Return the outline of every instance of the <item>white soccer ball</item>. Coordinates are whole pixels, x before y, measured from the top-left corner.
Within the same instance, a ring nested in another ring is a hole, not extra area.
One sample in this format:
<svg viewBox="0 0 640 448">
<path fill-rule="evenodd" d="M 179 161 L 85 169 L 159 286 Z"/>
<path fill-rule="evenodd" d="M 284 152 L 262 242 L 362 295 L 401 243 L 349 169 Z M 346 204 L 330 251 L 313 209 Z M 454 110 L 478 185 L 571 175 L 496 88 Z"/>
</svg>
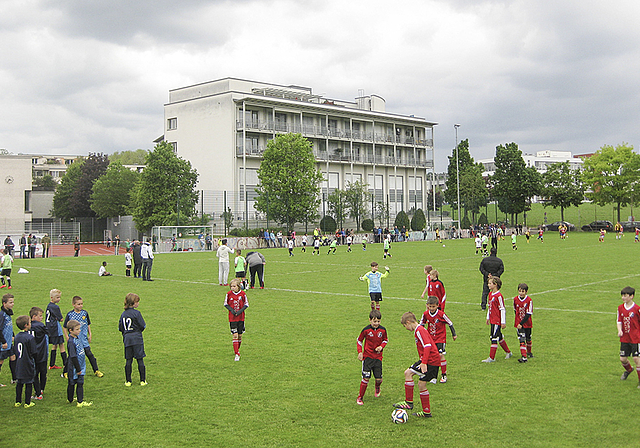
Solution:
<svg viewBox="0 0 640 448">
<path fill-rule="evenodd" d="M 442 247 L 446 247 L 444 243 Z"/>
<path fill-rule="evenodd" d="M 399 424 L 406 423 L 408 419 L 408 415 L 405 409 L 394 409 L 391 416 L 393 422 L 397 424 Z"/>
</svg>

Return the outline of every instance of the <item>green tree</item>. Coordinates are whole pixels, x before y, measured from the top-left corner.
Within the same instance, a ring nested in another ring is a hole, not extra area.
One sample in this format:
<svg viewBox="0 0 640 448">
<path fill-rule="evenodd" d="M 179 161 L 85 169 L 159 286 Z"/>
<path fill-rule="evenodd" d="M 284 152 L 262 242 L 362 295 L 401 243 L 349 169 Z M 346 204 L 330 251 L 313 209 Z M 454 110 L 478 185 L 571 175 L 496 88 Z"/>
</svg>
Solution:
<svg viewBox="0 0 640 448">
<path fill-rule="evenodd" d="M 81 166 L 81 174 L 77 182 L 70 198 L 70 205 L 71 211 L 74 217 L 92 217 L 96 216 L 95 211 L 91 209 L 90 198 L 94 184 L 106 171 L 109 163 L 107 155 L 100 153 L 90 153 Z"/>
<path fill-rule="evenodd" d="M 468 167 L 461 175 L 460 182 L 460 191 L 462 207 L 464 208 L 466 217 L 469 210 L 472 214 L 473 220 L 475 222 L 476 215 L 480 212 L 480 207 L 484 207 L 487 203 L 488 199 L 488 191 L 486 186 L 486 182 L 482 176 L 483 168 L 482 164 L 478 163 Z"/>
<path fill-rule="evenodd" d="M 337 227 L 336 222 L 332 216 L 328 215 L 325 215 L 320 221 L 319 226 L 322 232 L 325 233 L 333 233 L 336 231 Z"/>
<path fill-rule="evenodd" d="M 118 162 L 123 165 L 144 165 L 149 151 L 142 149 L 138 149 L 134 151 L 129 151 L 115 152 L 109 156 L 109 160 L 111 163 Z"/>
<path fill-rule="evenodd" d="M 496 155 L 494 161 L 496 169 L 492 181 L 493 186 L 492 195 L 498 202 L 498 206 L 503 213 L 511 215 L 511 222 L 515 223 L 516 215 L 528 210 L 530 198 L 540 193 L 542 185 L 540 174 L 532 167 L 527 168 L 516 143 L 510 143 L 496 147 Z"/>
<path fill-rule="evenodd" d="M 334 218 L 337 224 L 338 228 L 344 228 L 344 222 L 348 215 L 348 208 L 346 200 L 346 192 L 339 189 L 335 189 L 327 198 L 329 212 Z"/>
<path fill-rule="evenodd" d="M 375 205 L 375 216 L 379 221 L 379 226 L 384 227 L 387 223 L 389 219 L 390 215 L 390 211 L 388 203 L 383 202 L 377 202 Z"/>
<path fill-rule="evenodd" d="M 52 176 L 47 174 L 41 177 L 37 177 L 33 178 L 32 183 L 34 187 L 38 187 L 42 190 L 54 191 L 59 184 L 54 180 Z"/>
<path fill-rule="evenodd" d="M 61 219 L 67 221 L 76 216 L 71 207 L 71 198 L 77 186 L 79 180 L 82 175 L 81 167 L 84 162 L 83 159 L 78 158 L 68 167 L 57 188 L 54 194 L 53 201 L 53 216 Z"/>
<path fill-rule="evenodd" d="M 369 196 L 367 184 L 360 181 L 355 182 L 348 182 L 345 192 L 346 194 L 345 200 L 348 208 L 349 216 L 356 221 L 356 231 L 360 228 L 361 220 L 367 215 L 367 199 Z"/>
<path fill-rule="evenodd" d="M 568 161 L 551 164 L 542 176 L 543 184 L 542 195 L 546 200 L 544 207 L 550 206 L 554 208 L 560 207 L 561 213 L 561 220 L 564 221 L 564 209 L 573 206 L 579 206 L 582 202 L 584 198 L 584 187 L 581 178 L 580 170 L 572 170 Z"/>
<path fill-rule="evenodd" d="M 132 195 L 136 184 L 140 176 L 139 172 L 128 169 L 118 162 L 112 162 L 107 169 L 106 173 L 96 180 L 93 186 L 90 198 L 91 204 L 91 209 L 95 212 L 98 217 L 107 218 L 128 214 L 128 210 L 132 201 Z"/>
<path fill-rule="evenodd" d="M 316 211 L 320 203 L 319 196 L 319 183 L 323 179 L 322 175 L 317 169 L 311 145 L 301 134 L 283 134 L 269 141 L 265 150 L 262 162 L 258 171 L 259 184 L 256 190 L 258 194 L 255 205 L 257 210 L 267 214 L 269 218 L 286 225 L 288 231 L 292 230 L 295 222 L 304 222 L 309 220 L 311 211 Z"/>
<path fill-rule="evenodd" d="M 404 210 L 400 210 L 402 211 L 398 212 L 394 221 L 394 226 L 398 227 L 399 230 L 402 230 L 403 226 L 406 229 L 410 227 L 410 222 L 409 218 L 407 214 Z"/>
<path fill-rule="evenodd" d="M 635 189 L 640 179 L 640 155 L 633 152 L 633 147 L 625 142 L 615 147 L 606 144 L 592 156 L 584 160 L 582 178 L 586 188 L 592 190 L 585 194 L 597 204 L 602 206 L 614 202 L 617 206 L 617 220 L 620 221 L 620 208 L 629 204 L 633 198 Z"/>
<path fill-rule="evenodd" d="M 417 209 L 419 210 L 416 210 L 411 220 L 411 230 L 415 231 L 419 231 L 425 228 L 426 224 L 426 218 L 424 213 L 422 209 Z"/>
<path fill-rule="evenodd" d="M 145 231 L 156 225 L 172 225 L 177 223 L 178 214 L 187 223 L 195 214 L 195 206 L 198 200 L 198 193 L 195 188 L 197 182 L 198 174 L 191 166 L 190 162 L 178 157 L 169 143 L 161 141 L 147 156 L 144 169 L 134 189 L 131 211 L 138 230 Z"/>
</svg>

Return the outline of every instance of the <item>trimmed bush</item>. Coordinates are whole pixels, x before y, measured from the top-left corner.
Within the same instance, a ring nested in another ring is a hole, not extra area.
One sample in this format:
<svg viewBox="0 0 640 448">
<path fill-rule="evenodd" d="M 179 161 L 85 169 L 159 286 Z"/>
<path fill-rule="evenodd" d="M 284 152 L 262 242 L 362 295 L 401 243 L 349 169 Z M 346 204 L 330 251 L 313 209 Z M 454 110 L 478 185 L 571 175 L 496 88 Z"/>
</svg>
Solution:
<svg viewBox="0 0 640 448">
<path fill-rule="evenodd" d="M 361 226 L 362 230 L 370 232 L 373 231 L 374 225 L 374 221 L 370 219 L 364 219 L 361 224 Z"/>
<path fill-rule="evenodd" d="M 414 215 L 411 220 L 411 230 L 415 231 L 419 231 L 425 228 L 426 224 L 426 218 L 422 209 L 418 209 L 414 214 Z"/>
<path fill-rule="evenodd" d="M 487 217 L 485 213 L 481 213 L 478 219 L 478 225 L 488 225 L 488 221 Z"/>
<path fill-rule="evenodd" d="M 402 227 L 409 228 L 410 226 L 410 222 L 408 216 L 405 211 L 400 211 L 397 215 L 394 222 L 394 225 L 398 227 L 398 229 L 402 229 Z"/>
<path fill-rule="evenodd" d="M 328 215 L 327 215 L 321 219 L 319 226 L 320 228 L 323 233 L 334 233 L 337 227 L 337 226 L 336 222 L 334 218 Z"/>
</svg>

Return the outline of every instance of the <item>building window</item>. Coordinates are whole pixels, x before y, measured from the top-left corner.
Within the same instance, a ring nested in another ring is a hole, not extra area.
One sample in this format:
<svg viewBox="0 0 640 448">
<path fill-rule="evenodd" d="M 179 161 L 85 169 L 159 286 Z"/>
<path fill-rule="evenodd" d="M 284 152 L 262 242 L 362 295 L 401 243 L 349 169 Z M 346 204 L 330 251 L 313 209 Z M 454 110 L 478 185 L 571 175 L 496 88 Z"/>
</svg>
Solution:
<svg viewBox="0 0 640 448">
<path fill-rule="evenodd" d="M 177 118 L 171 118 L 167 120 L 167 130 L 176 130 L 177 128 Z"/>
<path fill-rule="evenodd" d="M 31 191 L 25 191 L 24 210 L 26 212 L 30 212 L 30 201 Z"/>
<path fill-rule="evenodd" d="M 172 146 L 174 153 L 177 153 L 177 142 L 170 142 L 169 144 Z"/>
</svg>

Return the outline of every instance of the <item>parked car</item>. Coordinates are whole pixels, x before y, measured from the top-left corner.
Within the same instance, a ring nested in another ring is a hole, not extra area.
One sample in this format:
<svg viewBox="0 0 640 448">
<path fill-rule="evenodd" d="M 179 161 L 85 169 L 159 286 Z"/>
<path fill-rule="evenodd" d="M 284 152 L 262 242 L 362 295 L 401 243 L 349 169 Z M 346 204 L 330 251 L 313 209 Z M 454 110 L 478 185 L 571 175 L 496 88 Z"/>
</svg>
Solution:
<svg viewBox="0 0 640 448">
<path fill-rule="evenodd" d="M 607 231 L 613 231 L 614 227 L 613 223 L 609 221 L 603 220 L 598 220 L 586 225 L 582 226 L 582 231 L 599 231 L 603 229 Z"/>
<path fill-rule="evenodd" d="M 640 228 L 640 221 L 623 221 L 625 222 L 621 222 L 624 231 L 627 232 L 635 232 L 636 227 Z"/>
<path fill-rule="evenodd" d="M 561 224 L 564 224 L 567 228 L 568 231 L 574 231 L 575 229 L 575 225 L 571 223 L 564 221 L 559 221 L 553 223 L 544 225 L 543 227 L 545 231 L 558 231 L 559 228 Z"/>
</svg>

